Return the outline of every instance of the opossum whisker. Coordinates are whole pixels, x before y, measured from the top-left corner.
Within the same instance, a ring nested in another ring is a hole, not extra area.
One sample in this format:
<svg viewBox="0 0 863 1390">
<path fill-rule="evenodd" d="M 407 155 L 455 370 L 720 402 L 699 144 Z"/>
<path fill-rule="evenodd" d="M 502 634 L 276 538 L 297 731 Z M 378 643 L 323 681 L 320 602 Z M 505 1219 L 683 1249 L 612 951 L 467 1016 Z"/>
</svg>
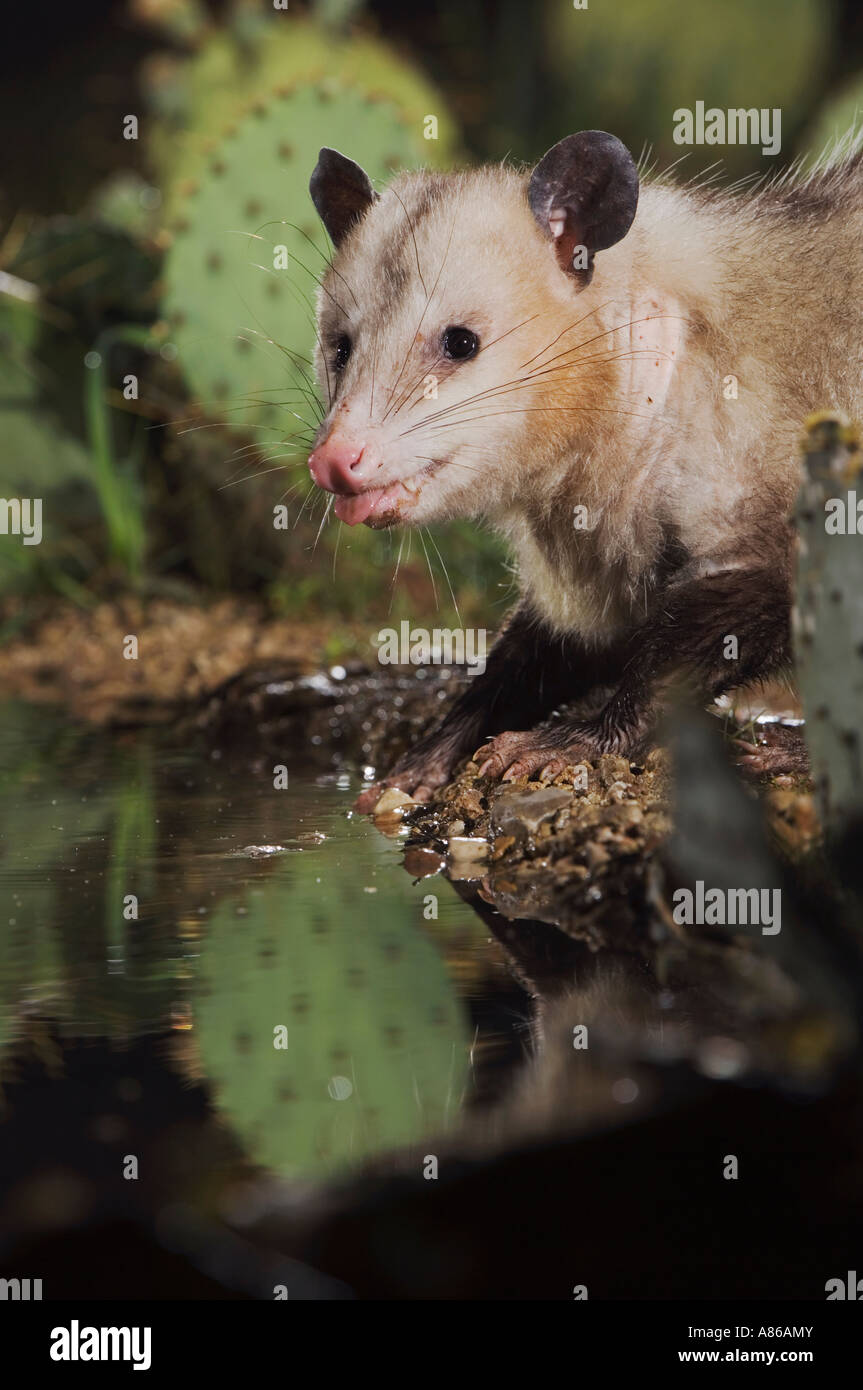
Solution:
<svg viewBox="0 0 863 1390">
<path fill-rule="evenodd" d="M 284 472 L 288 465 L 281 464 L 273 468 L 269 468 L 247 476 L 243 478 L 236 479 L 232 482 L 228 482 L 220 486 L 217 491 L 225 490 L 228 487 L 235 486 L 240 483 L 249 482 L 266 475 L 278 472 Z M 287 454 L 282 457 L 297 457 L 297 454 Z"/>
<path fill-rule="evenodd" d="M 438 273 L 431 291 L 427 296 L 425 305 L 414 333 L 411 338 L 398 375 L 392 386 L 382 421 L 386 420 L 393 394 L 404 371 L 417 335 L 436 291 L 448 257 L 456 224 L 456 218 L 454 217 Z"/>
<path fill-rule="evenodd" d="M 620 350 L 613 349 L 578 359 L 571 363 L 555 367 L 545 367 L 527 375 L 489 388 L 463 400 L 454 402 L 429 416 L 408 429 L 405 433 L 431 423 L 481 401 L 500 397 L 520 389 L 532 389 L 541 378 L 550 377 L 574 380 L 572 368 L 590 362 L 612 362 L 643 355 L 654 357 L 661 356 L 668 357 L 667 353 L 658 349 L 639 348 Z"/>
<path fill-rule="evenodd" d="M 456 459 L 449 459 L 443 460 L 430 456 L 422 456 L 417 454 L 413 456 L 420 461 L 425 461 L 434 464 L 444 464 L 448 467 L 459 465 L 473 472 L 479 472 L 482 470 L 472 468 Z M 411 481 L 408 478 L 407 482 Z"/>
<path fill-rule="evenodd" d="M 615 300 L 608 300 L 601 304 L 596 306 L 564 329 L 547 345 L 521 365 L 521 371 L 542 356 L 564 336 L 585 322 L 589 317 L 612 304 Z"/>
<path fill-rule="evenodd" d="M 319 277 L 294 254 L 291 260 L 307 273 L 336 306 L 347 318 L 347 313 L 340 301 L 339 302 L 324 283 L 323 277 Z"/>
<path fill-rule="evenodd" d="M 341 302 L 333 295 L 324 282 L 323 277 L 319 277 L 294 254 L 290 260 L 307 273 L 345 317 L 347 317 L 347 312 Z M 293 278 L 284 273 L 256 263 L 250 263 L 266 271 L 280 281 L 284 281 L 293 286 L 303 297 L 311 311 L 315 308 L 302 289 Z"/>
<path fill-rule="evenodd" d="M 545 413 L 551 411 L 569 413 L 585 413 L 589 414 L 597 411 L 618 415 L 630 415 L 634 418 L 648 420 L 652 417 L 635 412 L 616 409 L 598 407 L 592 406 L 574 406 L 570 407 L 558 406 L 514 407 L 501 411 L 489 412 L 465 420 L 445 421 L 431 427 L 435 430 L 457 427 L 460 425 L 475 422 L 480 422 L 503 415 L 518 413 Z"/>
<path fill-rule="evenodd" d="M 518 390 L 533 390 L 539 377 L 546 376 L 572 376 L 571 366 L 544 369 L 535 376 L 520 378 L 486 390 L 464 400 L 455 402 L 403 431 L 400 437 L 422 428 L 426 425 L 434 424 L 447 416 L 457 416 L 460 411 L 490 399 L 499 399 Z M 615 357 L 608 357 L 605 353 L 584 360 L 619 360 L 623 357 L 635 355 L 644 352 L 650 353 L 650 349 L 636 349 L 619 354 Z M 607 395 L 606 400 L 616 399 Z"/>
<path fill-rule="evenodd" d="M 280 494 L 276 500 L 279 502 L 292 497 L 299 489 L 303 484 L 304 479 L 301 478 L 290 487 Z"/>
<path fill-rule="evenodd" d="M 296 436 L 289 435 L 278 441 L 270 441 L 268 445 L 263 447 L 269 449 L 271 445 L 278 449 L 287 444 Z M 272 452 L 261 454 L 260 446 L 255 446 L 258 452 L 261 457 L 261 461 L 266 462 L 271 458 L 280 456 L 280 454 Z M 296 446 L 289 451 L 293 456 L 302 457 L 304 450 Z M 243 462 L 248 463 L 248 458 Z"/>
<path fill-rule="evenodd" d="M 488 388 L 469 397 L 451 403 L 430 414 L 402 433 L 409 433 L 414 429 L 419 429 L 425 424 L 432 423 L 461 409 L 471 406 L 488 397 L 510 388 L 514 388 L 523 379 L 517 378 L 510 382 Z"/>
<path fill-rule="evenodd" d="M 253 268 L 258 268 L 273 276 L 281 282 L 285 283 L 294 294 L 296 302 L 302 301 L 308 316 L 314 317 L 315 309 L 313 301 L 302 286 L 291 275 L 278 273 L 274 269 L 252 262 Z M 330 295 L 340 312 L 344 312 L 343 307 Z"/>
<path fill-rule="evenodd" d="M 429 574 L 432 585 L 435 606 L 439 611 L 439 603 L 436 584 L 432 569 L 430 558 L 428 552 L 423 535 L 424 528 L 420 527 L 419 534 L 421 543 L 426 560 Z"/>
<path fill-rule="evenodd" d="M 442 555 L 437 545 L 430 528 L 426 527 L 426 534 L 436 553 L 441 565 L 446 580 L 454 610 L 459 624 L 461 625 L 461 618 L 459 609 L 446 565 Z"/>
<path fill-rule="evenodd" d="M 279 406 L 287 414 L 297 420 L 303 426 L 302 430 L 296 432 L 298 438 L 302 433 L 312 439 L 316 432 L 314 427 L 287 404 L 288 403 L 284 403 Z M 253 402 L 256 404 L 263 404 L 259 402 Z"/>
<path fill-rule="evenodd" d="M 434 361 L 428 366 L 421 369 L 419 375 L 414 379 L 414 383 L 400 397 L 392 413 L 393 416 L 398 413 L 413 393 L 420 381 L 424 380 L 443 359 L 443 354 L 438 354 Z M 481 348 L 481 352 L 488 352 L 490 348 L 504 339 L 539 316 L 538 314 L 533 314 L 526 319 L 515 325 Z"/>
<path fill-rule="evenodd" d="M 435 420 L 466 406 L 471 405 L 497 394 L 524 384 L 531 388 L 535 379 L 534 374 L 529 373 L 522 376 L 513 378 L 506 382 L 496 384 L 461 400 L 450 403 L 425 418 L 425 423 Z M 550 370 L 563 374 L 569 372 L 569 366 L 551 369 L 545 367 L 537 372 L 537 376 L 543 375 Z"/>
<path fill-rule="evenodd" d="M 504 387 L 508 389 L 531 389 L 536 382 L 543 378 L 553 377 L 557 380 L 577 381 L 577 377 L 572 369 L 593 362 L 607 362 L 620 361 L 640 355 L 657 356 L 669 356 L 666 353 L 648 348 L 624 349 L 609 348 L 595 354 L 577 357 L 570 363 L 564 363 L 558 366 L 547 365 L 511 382 L 503 383 L 501 387 L 488 389 L 487 395 L 495 394 Z"/>
<path fill-rule="evenodd" d="M 294 530 L 299 522 L 305 509 L 313 495 L 318 493 L 317 487 L 312 482 L 306 492 L 305 497 L 301 506 L 294 524 Z"/>
<path fill-rule="evenodd" d="M 306 300 L 306 305 L 310 312 L 310 322 L 318 343 L 324 363 L 329 403 L 332 404 L 332 395 L 328 371 L 318 328 L 316 315 L 310 301 Z M 251 308 L 243 295 L 239 295 L 241 300 L 248 311 L 259 325 L 260 336 L 277 348 L 287 356 L 293 356 L 292 351 L 286 348 L 267 334 L 258 316 Z M 293 290 L 295 287 L 289 282 L 289 289 Z"/>
<path fill-rule="evenodd" d="M 312 547 L 312 552 L 315 552 L 325 525 L 329 517 L 334 500 L 334 496 L 330 495 L 323 513 L 322 519 Z"/>
<path fill-rule="evenodd" d="M 336 578 L 336 564 L 339 551 L 340 541 L 343 528 L 343 523 L 339 520 L 336 536 L 336 541 L 333 554 L 332 575 L 333 584 Z"/>
<path fill-rule="evenodd" d="M 197 403 L 203 408 L 220 407 L 224 412 L 241 408 L 242 406 L 223 407 L 223 401 L 233 401 L 247 403 L 249 398 L 247 393 L 238 393 L 235 395 L 218 398 L 200 399 Z M 165 428 L 171 425 L 176 425 L 198 420 L 200 416 L 194 415 L 172 417 L 170 420 L 148 426 L 147 429 Z M 299 386 L 287 386 L 283 383 L 277 386 L 269 387 L 256 387 L 255 390 L 260 394 L 267 392 L 303 391 Z"/>
<path fill-rule="evenodd" d="M 591 362 L 608 362 L 621 361 L 641 355 L 670 358 L 670 354 L 663 349 L 646 347 L 642 348 L 617 348 L 612 346 L 602 349 L 597 353 L 575 357 L 571 362 L 565 362 L 557 366 L 550 365 L 535 369 L 525 380 L 534 382 L 548 375 L 567 375 L 572 373 L 572 369 Z"/>
<path fill-rule="evenodd" d="M 558 354 L 543 366 L 548 366 L 552 362 L 576 352 L 582 347 L 587 346 L 600 339 L 616 332 L 633 327 L 640 323 L 654 321 L 667 318 L 685 322 L 687 321 L 684 316 L 671 314 L 659 314 L 655 315 L 648 315 L 643 318 L 629 321 L 599 333 L 586 340 Z"/>
<path fill-rule="evenodd" d="M 392 413 L 393 417 L 399 413 L 421 381 L 425 379 L 443 359 L 443 355 L 439 354 L 434 361 L 428 367 L 421 369 L 418 377 L 414 379 L 414 383 L 400 398 L 398 403 Z M 494 346 L 539 316 L 538 314 L 533 314 L 510 328 L 488 343 L 482 346 L 481 352 L 486 353 Z"/>
<path fill-rule="evenodd" d="M 310 514 L 310 520 L 315 521 L 317 512 L 323 512 L 329 499 L 326 493 L 318 492 L 314 498 Z"/>
<path fill-rule="evenodd" d="M 323 418 L 319 398 L 312 382 L 303 367 L 292 360 L 291 364 L 302 376 L 306 384 L 302 387 L 296 380 L 289 389 L 296 390 L 305 395 L 308 402 L 320 417 Z M 291 359 L 295 356 L 292 350 L 279 343 L 268 335 L 264 331 L 246 327 L 243 332 L 237 335 L 240 340 L 250 342 L 250 346 L 262 347 L 261 341 L 252 341 L 243 337 L 243 333 L 251 334 L 253 339 L 260 340 L 278 349 L 284 355 Z"/>
<path fill-rule="evenodd" d="M 371 380 L 370 403 L 369 420 L 372 421 L 374 410 L 374 400 L 376 369 L 376 361 L 378 342 L 378 335 L 379 327 L 376 322 L 375 329 L 375 334 L 371 362 Z"/>
<path fill-rule="evenodd" d="M 238 446 L 228 457 L 229 462 L 241 458 L 242 455 L 249 455 L 260 451 L 262 446 L 257 443 L 252 443 L 241 446 Z"/>
<path fill-rule="evenodd" d="M 261 225 L 257 230 L 259 231 L 264 227 L 275 225 L 282 225 L 287 226 L 301 235 L 322 259 L 327 271 L 338 276 L 353 298 L 355 305 L 359 306 L 353 289 L 343 274 L 334 267 L 332 260 L 302 228 L 296 224 L 283 219 L 273 219 Z"/>
<path fill-rule="evenodd" d="M 247 455 L 240 463 L 238 468 L 230 476 L 222 486 L 226 486 L 236 478 L 246 467 L 257 462 L 266 463 L 275 458 L 283 456 L 279 452 L 267 454 L 262 453 L 260 445 L 251 445 L 240 451 L 236 451 L 228 457 L 230 462 L 236 459 L 242 451 Z M 285 440 L 278 441 L 279 445 L 289 441 Z M 297 451 L 292 451 L 295 455 Z"/>
<path fill-rule="evenodd" d="M 240 465 L 225 481 L 219 488 L 229 487 L 235 480 L 242 480 L 240 476 L 244 474 L 244 470 L 252 464 L 260 462 L 266 462 L 269 460 L 263 459 L 251 459 L 247 458 Z"/>
<path fill-rule="evenodd" d="M 395 587 L 398 577 L 402 556 L 405 538 L 410 536 L 411 532 L 402 531 L 400 538 L 399 549 L 392 581 L 388 613 L 391 612 L 395 594 Z"/>
<path fill-rule="evenodd" d="M 481 352 L 488 352 L 490 348 L 496 345 L 524 326 L 541 316 L 539 313 L 535 313 L 506 330 L 496 338 L 487 343 L 481 345 Z"/>
<path fill-rule="evenodd" d="M 259 401 L 248 395 L 239 395 L 220 399 L 201 400 L 198 404 L 204 409 L 218 408 L 223 416 L 249 409 L 251 405 L 282 405 L 288 402 Z M 193 428 L 217 429 L 223 427 L 220 421 L 201 421 L 198 414 L 177 417 L 147 426 L 148 430 L 163 429 L 188 424 Z M 304 388 L 296 387 L 256 388 L 262 390 L 296 391 L 302 395 Z M 249 427 L 259 430 L 278 431 L 280 426 L 259 424 Z M 226 407 L 222 403 L 223 399 L 241 401 L 242 404 Z"/>
<path fill-rule="evenodd" d="M 333 264 L 333 260 L 332 256 L 326 257 L 323 252 L 319 252 L 324 260 L 330 271 L 335 274 L 338 274 L 349 290 L 354 300 L 355 305 L 359 306 L 355 293 L 343 275 L 337 270 Z M 318 214 L 318 221 L 328 241 L 332 247 L 332 239 L 322 218 Z M 330 406 L 332 403 L 332 397 L 330 393 Z M 295 224 L 289 223 L 287 225 L 293 226 Z M 305 233 L 301 233 L 307 236 L 307 239 L 311 241 Z M 320 344 L 320 339 L 317 340 Z M 315 244 L 313 241 L 311 244 Z M 328 385 L 329 388 L 329 380 Z"/>
<path fill-rule="evenodd" d="M 443 355 L 439 354 L 429 366 L 421 369 L 419 375 L 413 379 L 404 392 L 402 392 L 394 409 L 391 413 L 392 419 L 396 415 L 413 394 L 416 389 L 443 359 Z"/>
<path fill-rule="evenodd" d="M 413 224 L 407 209 L 396 188 L 391 185 L 391 191 L 397 199 L 401 206 L 408 224 L 414 248 L 417 271 L 422 287 L 424 293 L 428 294 L 421 270 L 418 248 Z"/>
<path fill-rule="evenodd" d="M 327 390 L 328 402 L 327 409 L 332 407 L 333 395 L 329 371 L 313 305 L 306 295 L 296 287 L 292 280 L 288 280 L 288 288 L 292 291 L 297 290 L 304 302 L 306 310 L 306 316 L 315 335 L 324 369 Z M 287 348 L 271 337 L 261 325 L 260 334 L 264 339 L 288 356 L 294 356 L 292 350 Z M 241 296 L 243 303 L 260 325 L 260 319 L 254 313 L 242 295 Z M 312 383 L 308 382 L 311 390 Z"/>
<path fill-rule="evenodd" d="M 175 430 L 178 436 L 198 431 L 214 429 L 224 429 L 224 421 L 208 421 L 190 425 L 185 428 Z M 269 432 L 281 432 L 279 426 L 254 425 L 248 427 L 258 430 L 265 430 Z M 223 412 L 223 414 L 231 414 L 243 409 L 249 409 L 249 403 L 241 407 L 232 408 L 228 411 Z M 183 422 L 168 421 L 157 428 L 166 428 Z M 189 420 L 196 417 L 184 417 Z"/>
<path fill-rule="evenodd" d="M 247 399 L 247 405 L 268 406 L 274 406 L 281 409 L 287 409 L 290 413 L 294 413 L 290 408 L 291 403 L 285 401 L 261 400 L 249 395 Z M 300 387 L 293 387 L 288 389 L 297 391 L 305 403 L 317 412 L 319 408 L 319 403 L 316 396 L 312 394 L 310 390 Z"/>
</svg>

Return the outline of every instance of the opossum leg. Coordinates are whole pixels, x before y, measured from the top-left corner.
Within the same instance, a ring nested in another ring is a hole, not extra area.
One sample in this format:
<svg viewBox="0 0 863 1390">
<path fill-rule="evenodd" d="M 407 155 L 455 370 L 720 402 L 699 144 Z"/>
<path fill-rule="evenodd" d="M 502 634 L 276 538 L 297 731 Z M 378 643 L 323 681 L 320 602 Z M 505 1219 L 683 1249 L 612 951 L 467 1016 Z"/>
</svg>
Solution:
<svg viewBox="0 0 863 1390">
<path fill-rule="evenodd" d="M 491 740 L 475 753 L 481 774 L 510 781 L 540 772 L 550 776 L 604 753 L 637 754 L 655 733 L 659 687 L 677 672 L 690 680 L 705 700 L 734 687 L 754 681 L 788 663 L 790 655 L 790 589 L 782 565 L 766 570 L 725 570 L 703 578 L 679 581 L 665 589 L 652 617 L 631 637 L 623 680 L 604 708 L 592 719 L 558 718 L 527 732 L 506 732 Z"/>
<path fill-rule="evenodd" d="M 411 794 L 418 800 L 428 800 L 436 788 L 447 784 L 457 763 L 472 752 L 481 738 L 514 726 L 530 727 L 548 715 L 558 704 L 586 694 L 601 685 L 611 685 L 619 679 L 623 668 L 621 652 L 590 650 L 576 638 L 562 637 L 544 627 L 525 604 L 518 605 L 491 651 L 484 671 L 473 678 L 444 718 L 409 749 L 384 780 L 364 790 L 356 803 L 356 810 L 370 812 L 385 786 L 394 787 Z"/>
<path fill-rule="evenodd" d="M 807 747 L 801 729 L 770 725 L 765 731 L 766 736 L 753 743 L 738 738 L 730 741 L 736 754 L 736 766 L 747 775 L 757 780 L 767 777 L 786 776 L 809 776 L 811 770 Z"/>
</svg>

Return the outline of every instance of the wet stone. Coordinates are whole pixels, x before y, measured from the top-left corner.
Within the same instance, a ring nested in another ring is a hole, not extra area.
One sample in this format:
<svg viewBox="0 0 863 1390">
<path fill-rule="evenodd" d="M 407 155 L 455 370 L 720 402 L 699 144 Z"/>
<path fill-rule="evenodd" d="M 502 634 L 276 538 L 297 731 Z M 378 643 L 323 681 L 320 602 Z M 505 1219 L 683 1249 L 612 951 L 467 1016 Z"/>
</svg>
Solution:
<svg viewBox="0 0 863 1390">
<path fill-rule="evenodd" d="M 495 836 L 501 838 L 512 837 L 514 842 L 520 843 L 535 836 L 543 823 L 550 821 L 558 812 L 572 803 L 572 793 L 564 788 L 548 787 L 524 789 L 505 789 L 495 794 L 491 815 L 491 826 Z"/>
<path fill-rule="evenodd" d="M 414 798 L 409 794 L 396 788 L 387 788 L 375 804 L 374 811 L 375 816 L 395 813 L 408 806 L 415 804 Z"/>
<path fill-rule="evenodd" d="M 455 879 L 479 877 L 488 858 L 490 850 L 489 843 L 485 839 L 462 836 L 452 836 L 448 843 L 448 854 L 450 869 L 450 876 Z"/>
<path fill-rule="evenodd" d="M 438 873 L 444 865 L 445 861 L 443 856 L 435 851 L 423 846 L 407 846 L 404 857 L 404 867 L 411 876 L 418 879 L 424 878 Z"/>
</svg>

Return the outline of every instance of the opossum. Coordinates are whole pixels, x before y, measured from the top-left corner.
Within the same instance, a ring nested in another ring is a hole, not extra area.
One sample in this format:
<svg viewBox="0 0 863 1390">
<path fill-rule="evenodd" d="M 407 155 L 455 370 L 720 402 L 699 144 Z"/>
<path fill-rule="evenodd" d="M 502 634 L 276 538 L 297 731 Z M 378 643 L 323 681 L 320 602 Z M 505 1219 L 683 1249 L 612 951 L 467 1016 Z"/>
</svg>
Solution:
<svg viewBox="0 0 863 1390">
<path fill-rule="evenodd" d="M 660 694 L 670 676 L 683 673 L 707 699 L 789 666 L 794 534 L 788 517 L 799 480 L 799 442 L 805 416 L 815 408 L 836 408 L 860 419 L 863 393 L 863 159 L 854 147 L 804 178 L 797 169 L 757 186 L 720 190 L 640 177 L 631 153 L 611 133 L 585 131 L 564 137 L 529 172 L 499 165 L 455 173 L 404 172 L 379 196 L 361 167 L 337 151 L 322 149 L 310 183 L 311 197 L 336 249 L 319 294 L 316 367 L 328 404 L 309 462 L 313 481 L 335 495 L 335 515 L 352 526 L 417 525 L 460 517 L 484 519 L 507 538 L 516 558 L 521 595 L 487 662 L 439 725 L 413 746 L 385 782 L 427 800 L 469 754 L 495 780 L 550 774 L 608 751 L 636 755 L 653 733 Z M 571 710 L 599 691 L 610 692 L 596 711 Z"/>
</svg>

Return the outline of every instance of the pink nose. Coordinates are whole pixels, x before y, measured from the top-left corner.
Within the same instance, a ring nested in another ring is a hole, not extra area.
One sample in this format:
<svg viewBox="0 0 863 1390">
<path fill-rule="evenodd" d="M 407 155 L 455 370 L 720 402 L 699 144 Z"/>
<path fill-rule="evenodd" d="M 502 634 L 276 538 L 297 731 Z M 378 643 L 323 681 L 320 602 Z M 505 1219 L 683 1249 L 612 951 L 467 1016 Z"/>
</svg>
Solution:
<svg viewBox="0 0 863 1390">
<path fill-rule="evenodd" d="M 334 493 L 355 494 L 361 491 L 366 481 L 365 470 L 361 470 L 365 445 L 354 440 L 331 433 L 309 456 L 309 465 L 312 478 L 321 487 Z"/>
</svg>

